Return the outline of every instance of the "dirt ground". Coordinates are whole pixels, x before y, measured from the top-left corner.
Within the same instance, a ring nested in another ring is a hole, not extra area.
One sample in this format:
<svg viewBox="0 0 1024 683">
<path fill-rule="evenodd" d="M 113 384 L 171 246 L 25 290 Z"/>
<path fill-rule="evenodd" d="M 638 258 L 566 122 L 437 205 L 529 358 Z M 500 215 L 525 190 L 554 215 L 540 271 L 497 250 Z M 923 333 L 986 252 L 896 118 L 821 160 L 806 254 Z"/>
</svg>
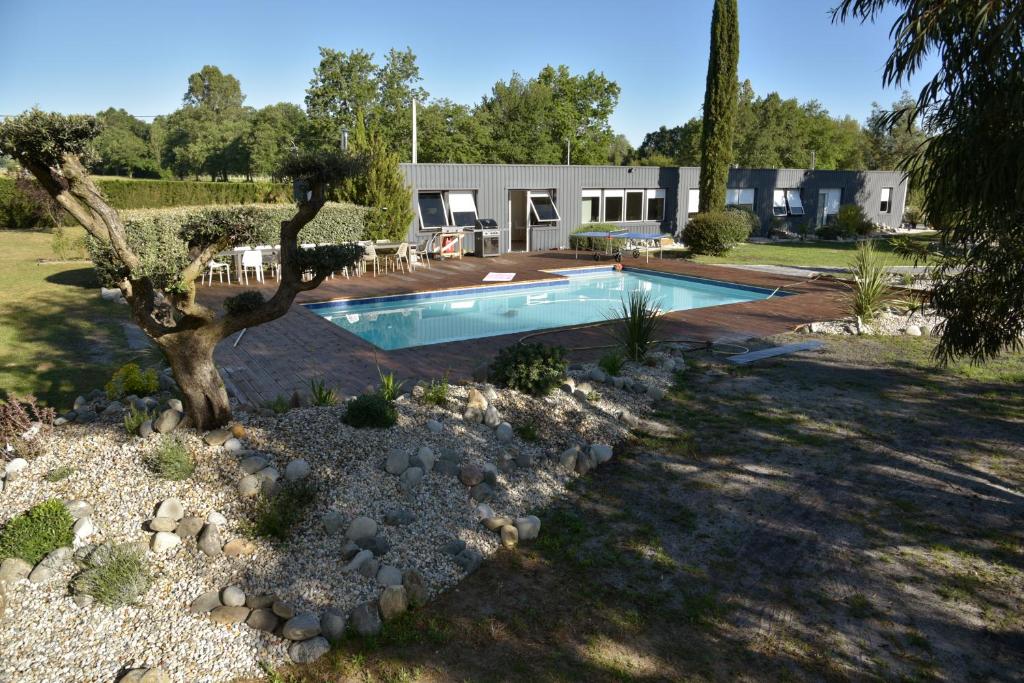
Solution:
<svg viewBox="0 0 1024 683">
<path fill-rule="evenodd" d="M 930 339 L 829 337 L 825 349 L 733 369 L 710 355 L 695 356 L 666 402 L 663 416 L 683 428 L 683 439 L 661 440 L 641 436 L 610 464 L 577 483 L 571 499 L 544 513 L 541 538 L 531 546 L 501 554 L 428 607 L 390 624 L 374 642 L 350 640 L 312 667 L 270 672 L 272 681 L 424 681 L 885 680 L 1014 681 L 1024 676 L 1024 357 L 1016 356 L 982 367 L 935 368 L 928 358 Z"/>
</svg>

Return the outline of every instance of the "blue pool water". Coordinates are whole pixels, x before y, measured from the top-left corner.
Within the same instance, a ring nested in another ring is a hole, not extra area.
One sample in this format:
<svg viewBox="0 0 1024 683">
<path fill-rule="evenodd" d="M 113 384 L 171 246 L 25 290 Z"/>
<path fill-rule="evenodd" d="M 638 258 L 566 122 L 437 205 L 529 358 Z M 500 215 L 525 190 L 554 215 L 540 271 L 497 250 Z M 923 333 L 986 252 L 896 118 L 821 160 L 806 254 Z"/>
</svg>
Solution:
<svg viewBox="0 0 1024 683">
<path fill-rule="evenodd" d="M 668 312 L 764 299 L 771 294 L 770 290 L 632 270 L 592 269 L 588 271 L 553 271 L 570 276 L 564 281 L 520 284 L 306 305 L 311 311 L 382 349 L 389 350 L 604 321 L 611 317 L 620 317 L 621 303 L 630 291 L 644 289 L 650 292 L 652 301 Z"/>
</svg>

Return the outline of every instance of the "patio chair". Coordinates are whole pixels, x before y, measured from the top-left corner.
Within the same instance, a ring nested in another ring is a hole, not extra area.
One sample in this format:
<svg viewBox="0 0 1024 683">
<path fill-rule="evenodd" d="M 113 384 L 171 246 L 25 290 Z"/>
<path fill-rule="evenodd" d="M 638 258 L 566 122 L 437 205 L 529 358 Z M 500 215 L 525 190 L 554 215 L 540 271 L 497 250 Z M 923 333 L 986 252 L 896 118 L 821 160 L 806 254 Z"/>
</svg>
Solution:
<svg viewBox="0 0 1024 683">
<path fill-rule="evenodd" d="M 219 283 L 223 283 L 225 274 L 226 274 L 228 283 L 230 284 L 230 264 L 227 262 L 220 262 L 212 259 L 208 264 L 206 276 L 208 277 L 209 283 L 208 281 L 209 286 L 212 286 L 212 279 L 215 272 L 218 275 Z"/>
<path fill-rule="evenodd" d="M 364 252 L 362 257 L 360 260 L 359 265 L 364 273 L 366 272 L 369 263 L 373 263 L 374 277 L 376 277 L 380 264 L 380 258 L 377 254 L 373 243 L 369 243 L 364 246 Z"/>
<path fill-rule="evenodd" d="M 407 267 L 410 272 L 412 270 L 409 257 L 409 244 L 406 242 L 402 242 L 399 246 L 396 252 L 388 258 L 395 270 L 401 269 L 403 273 L 406 272 Z"/>
<path fill-rule="evenodd" d="M 410 270 L 412 270 L 425 264 L 429 270 L 429 259 L 426 258 L 426 255 L 420 252 L 418 246 L 415 244 L 410 244 L 408 255 Z"/>
<path fill-rule="evenodd" d="M 248 272 L 251 268 L 254 272 L 254 276 L 257 282 L 264 283 L 263 272 L 263 257 L 261 251 L 250 249 L 242 253 L 241 264 L 241 276 L 244 280 L 246 287 L 249 283 Z"/>
</svg>

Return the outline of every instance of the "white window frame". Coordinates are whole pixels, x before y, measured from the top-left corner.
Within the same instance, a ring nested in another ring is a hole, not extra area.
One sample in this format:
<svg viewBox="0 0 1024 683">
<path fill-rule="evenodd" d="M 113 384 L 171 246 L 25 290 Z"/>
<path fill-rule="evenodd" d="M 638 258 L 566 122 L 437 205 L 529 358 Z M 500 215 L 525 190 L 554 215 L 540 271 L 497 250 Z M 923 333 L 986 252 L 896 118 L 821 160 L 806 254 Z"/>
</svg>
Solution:
<svg viewBox="0 0 1024 683">
<path fill-rule="evenodd" d="M 825 200 L 823 208 L 823 216 L 829 216 L 838 215 L 839 208 L 842 203 L 842 192 L 841 188 L 821 188 L 819 191 L 819 195 L 823 193 L 825 194 Z M 834 211 L 829 210 L 829 197 L 833 192 L 836 199 L 834 206 Z"/>
<path fill-rule="evenodd" d="M 532 213 L 536 220 L 537 224 L 546 224 L 560 222 L 560 215 L 552 191 L 528 191 L 527 195 L 528 201 L 528 209 Z M 554 211 L 556 218 L 549 220 L 541 220 L 534 204 L 534 198 L 545 198 L 549 200 Z"/>
<path fill-rule="evenodd" d="M 599 223 L 603 221 L 603 211 L 602 190 L 598 189 L 584 189 L 581 193 L 581 216 L 582 214 L 582 200 L 590 198 L 590 199 L 597 198 L 597 215 L 593 220 L 587 221 L 581 221 L 586 224 Z"/>
<path fill-rule="evenodd" d="M 700 196 L 700 192 L 699 188 L 689 188 L 687 198 L 687 210 L 688 214 L 699 213 Z"/>
<path fill-rule="evenodd" d="M 610 190 L 606 189 L 604 192 L 604 199 L 602 209 L 602 219 L 606 222 L 614 222 L 612 223 L 624 222 L 625 214 L 625 203 L 624 190 Z M 620 201 L 620 212 L 618 218 L 609 218 L 607 211 L 607 200 L 610 198 L 618 198 Z"/>
<path fill-rule="evenodd" d="M 788 207 L 789 215 L 798 216 L 803 216 L 805 212 L 802 202 L 801 191 L 799 188 L 791 188 L 785 190 L 786 203 Z"/>
<path fill-rule="evenodd" d="M 449 225 L 457 227 L 475 227 L 476 221 L 479 217 L 476 205 L 474 191 L 470 190 L 447 191 L 446 201 L 447 217 Z M 455 221 L 455 213 L 471 213 L 473 214 L 473 224 L 458 225 Z"/>
<path fill-rule="evenodd" d="M 636 223 L 645 221 L 645 191 L 643 190 L 627 189 L 629 190 L 624 190 L 625 196 L 623 204 L 623 222 Z M 640 195 L 640 214 L 639 218 L 629 218 L 628 213 L 628 206 L 630 195 L 636 195 Z"/>
<path fill-rule="evenodd" d="M 881 195 L 880 199 L 879 212 L 888 214 L 892 212 L 892 192 L 893 188 L 889 187 L 885 187 L 881 189 Z"/>
<path fill-rule="evenodd" d="M 774 217 L 780 217 L 787 216 L 789 213 L 786 200 L 786 190 L 782 189 L 773 189 L 772 213 Z"/>
<path fill-rule="evenodd" d="M 439 190 L 426 190 L 417 192 L 416 203 L 416 208 L 421 231 L 432 231 L 441 230 L 446 227 L 450 227 L 447 203 L 445 197 L 445 191 Z M 424 195 L 433 195 L 435 194 L 440 197 L 442 204 L 442 214 L 445 222 L 443 226 L 426 226 L 423 219 L 422 210 L 420 202 L 420 197 Z"/>
<path fill-rule="evenodd" d="M 727 188 L 726 201 L 726 206 L 745 207 L 749 207 L 754 210 L 756 199 L 756 193 L 755 188 Z M 742 201 L 745 193 L 749 193 L 750 199 L 749 203 Z M 737 201 L 730 202 L 730 195 L 735 196 Z"/>
<path fill-rule="evenodd" d="M 644 208 L 646 220 L 651 221 L 663 222 L 665 219 L 666 193 L 666 189 L 648 189 L 645 193 L 645 201 Z M 650 199 L 662 199 L 662 208 L 660 217 L 650 217 Z"/>
</svg>

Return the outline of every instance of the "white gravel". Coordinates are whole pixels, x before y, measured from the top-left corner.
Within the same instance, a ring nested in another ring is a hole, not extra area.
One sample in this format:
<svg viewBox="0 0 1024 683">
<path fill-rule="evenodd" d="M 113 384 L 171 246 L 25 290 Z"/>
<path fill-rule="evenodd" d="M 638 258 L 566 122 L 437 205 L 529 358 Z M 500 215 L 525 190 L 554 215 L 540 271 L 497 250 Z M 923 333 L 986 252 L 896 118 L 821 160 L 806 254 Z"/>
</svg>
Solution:
<svg viewBox="0 0 1024 683">
<path fill-rule="evenodd" d="M 339 571 L 346 522 L 363 514 L 374 519 L 392 549 L 382 560 L 403 570 L 418 569 L 433 596 L 462 579 L 463 571 L 439 547 L 457 537 L 486 556 L 500 547 L 500 538 L 480 525 L 467 489 L 454 477 L 431 472 L 410 495 L 399 490 L 399 480 L 380 467 L 390 447 L 414 451 L 427 444 L 439 455 L 447 448 L 463 453 L 464 462 L 490 463 L 506 448 L 532 451 L 536 466 L 499 475 L 497 493 L 489 503 L 497 514 L 515 517 L 534 513 L 561 494 L 571 476 L 559 471 L 553 457 L 574 443 L 619 443 L 628 433 L 614 417 L 623 407 L 643 415 L 652 399 L 592 381 L 601 399 L 585 403 L 560 391 L 540 400 L 502 389 L 493 403 L 512 426 L 534 425 L 541 441 L 527 444 L 517 436 L 508 444 L 498 444 L 492 428 L 462 421 L 467 387 L 452 386 L 448 408 L 422 405 L 407 394 L 398 401 L 399 425 L 388 430 L 354 429 L 342 423 L 343 408 L 303 408 L 275 417 L 239 414 L 248 431 L 244 441 L 246 448 L 272 456 L 281 472 L 292 459 L 306 458 L 317 493 L 317 502 L 284 545 L 257 538 L 252 556 L 211 560 L 197 550 L 194 537 L 161 555 L 147 553 L 156 581 L 137 607 L 77 607 L 69 594 L 68 581 L 77 571 L 73 564 L 48 583 L 36 585 L 24 580 L 7 588 L 8 611 L 0 619 L 0 681 L 26 683 L 50 681 L 114 681 L 119 671 L 139 667 L 161 667 L 179 682 L 222 681 L 261 675 L 260 662 L 286 662 L 286 640 L 241 625 L 221 626 L 186 609 L 200 593 L 237 583 L 249 594 L 271 593 L 297 609 L 319 613 L 330 606 L 345 611 L 380 594 L 375 580 Z M 84 499 L 93 504 L 96 533 L 88 542 L 150 540 L 144 524 L 161 500 L 174 496 L 183 502 L 186 515 L 223 514 L 228 520 L 221 530 L 224 542 L 243 536 L 255 502 L 239 500 L 235 486 L 242 475 L 238 455 L 205 445 L 195 433 L 183 435 L 199 461 L 195 474 L 183 483 L 158 479 L 144 467 L 144 458 L 155 442 L 127 436 L 119 422 L 108 417 L 89 425 L 67 425 L 41 437 L 46 450 L 0 494 L 0 524 L 47 498 Z M 630 365 L 626 374 L 646 384 L 668 388 L 670 373 L 665 369 Z M 415 512 L 416 521 L 403 527 L 384 526 L 384 512 L 399 505 Z M 321 521 L 327 510 L 338 510 L 347 520 L 341 531 L 328 535 Z M 46 473 L 64 464 L 75 468 L 71 477 L 53 484 L 44 480 Z M 424 425 L 431 416 L 443 423 L 443 431 L 434 435 Z M 573 372 L 582 381 L 592 365 Z"/>
<path fill-rule="evenodd" d="M 818 334 L 843 335 L 870 334 L 884 336 L 898 336 L 907 334 L 908 328 L 916 327 L 924 334 L 933 333 L 945 319 L 930 312 L 916 312 L 910 316 L 906 314 L 893 311 L 887 311 L 870 322 L 859 326 L 855 317 L 849 317 L 838 320 L 817 322 L 804 326 L 804 331 Z"/>
</svg>

